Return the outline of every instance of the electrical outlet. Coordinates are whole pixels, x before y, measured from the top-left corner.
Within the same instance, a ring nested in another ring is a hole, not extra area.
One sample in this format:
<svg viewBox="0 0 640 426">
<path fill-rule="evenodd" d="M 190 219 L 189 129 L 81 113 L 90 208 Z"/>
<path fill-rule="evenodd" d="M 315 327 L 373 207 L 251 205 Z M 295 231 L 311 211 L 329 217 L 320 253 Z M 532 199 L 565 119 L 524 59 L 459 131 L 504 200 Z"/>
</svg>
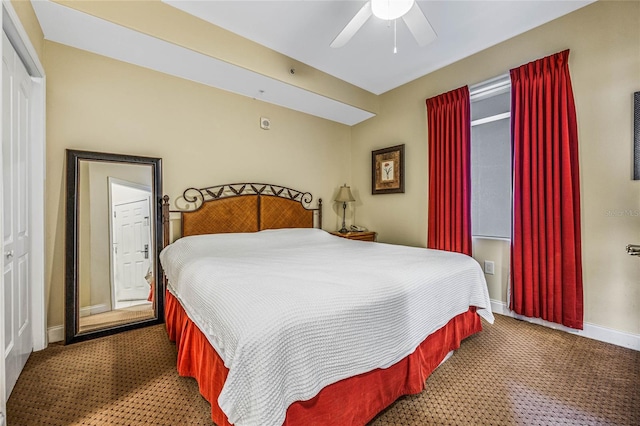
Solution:
<svg viewBox="0 0 640 426">
<path fill-rule="evenodd" d="M 494 275 L 495 267 L 495 265 L 493 261 L 486 261 L 485 259 L 484 264 L 484 271 L 485 273 L 490 275 Z"/>
</svg>

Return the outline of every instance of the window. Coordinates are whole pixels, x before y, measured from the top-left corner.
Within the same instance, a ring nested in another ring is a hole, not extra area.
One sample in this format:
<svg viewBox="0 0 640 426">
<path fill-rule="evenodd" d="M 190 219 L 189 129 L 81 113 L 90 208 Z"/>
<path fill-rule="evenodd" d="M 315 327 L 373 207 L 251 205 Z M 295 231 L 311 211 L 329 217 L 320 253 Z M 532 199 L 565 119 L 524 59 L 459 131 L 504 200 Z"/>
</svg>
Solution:
<svg viewBox="0 0 640 426">
<path fill-rule="evenodd" d="M 512 180 L 511 165 L 510 115 L 511 89 L 509 75 L 505 75 L 474 86 L 470 88 L 471 111 L 471 190 L 472 235 L 476 237 L 511 238 L 511 214 L 512 210 L 511 195 Z"/>
</svg>

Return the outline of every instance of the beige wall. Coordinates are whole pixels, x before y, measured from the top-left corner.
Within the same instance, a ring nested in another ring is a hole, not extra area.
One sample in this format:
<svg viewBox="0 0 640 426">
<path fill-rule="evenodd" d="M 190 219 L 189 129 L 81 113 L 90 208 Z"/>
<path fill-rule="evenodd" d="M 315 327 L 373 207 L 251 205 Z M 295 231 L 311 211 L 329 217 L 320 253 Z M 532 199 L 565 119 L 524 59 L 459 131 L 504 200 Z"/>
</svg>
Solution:
<svg viewBox="0 0 640 426">
<path fill-rule="evenodd" d="M 379 232 L 380 241 L 421 246 L 426 246 L 427 218 L 427 133 L 425 99 L 466 84 L 471 85 L 507 72 L 511 68 L 565 49 L 571 49 L 570 66 L 578 118 L 581 177 L 585 322 L 625 332 L 640 334 L 640 260 L 624 254 L 624 246 L 629 243 L 640 243 L 640 181 L 631 181 L 632 131 L 632 93 L 640 89 L 640 2 L 605 2 L 601 1 L 416 80 L 381 96 L 379 115 L 352 128 L 352 183 L 358 194 L 356 222 Z M 406 143 L 406 194 L 370 196 L 370 150 Z M 474 253 L 478 260 L 495 260 L 497 274 L 487 279 L 492 299 L 506 301 L 508 266 L 508 243 L 474 241 Z"/>
<path fill-rule="evenodd" d="M 336 229 L 340 219 L 331 200 L 339 184 L 349 182 L 358 201 L 349 210 L 347 219 L 379 232 L 380 241 L 425 246 L 427 228 L 427 164 L 425 99 L 465 84 L 473 84 L 506 72 L 510 68 L 570 47 L 570 63 L 576 99 L 580 140 L 584 272 L 585 276 L 585 322 L 640 334 L 640 261 L 624 254 L 624 244 L 640 242 L 640 217 L 631 213 L 640 211 L 640 182 L 630 181 L 632 92 L 640 90 L 640 2 L 599 2 L 375 98 L 309 70 L 298 75 L 309 81 L 290 82 L 284 64 L 291 61 L 268 50 L 245 56 L 237 52 L 256 52 L 256 46 L 244 45 L 242 49 L 223 50 L 228 43 L 218 44 L 208 51 L 197 32 L 180 36 L 178 43 L 249 68 L 271 76 L 379 113 L 378 117 L 351 128 L 45 41 L 29 1 L 12 2 L 47 71 L 46 282 L 49 328 L 63 323 L 64 205 L 64 148 L 71 148 L 164 157 L 165 191 L 174 199 L 184 187 L 242 180 L 265 180 L 309 191 L 325 199 L 325 229 Z M 406 194 L 370 196 L 370 150 L 406 143 Z M 133 1 L 125 13 L 105 2 L 77 3 L 77 8 L 103 8 L 91 11 L 110 20 L 167 38 L 179 36 L 175 28 L 163 28 L 166 5 L 156 4 L 157 14 L 135 22 L 142 6 Z M 503 242 L 474 241 L 475 258 L 496 261 L 496 275 L 487 277 L 491 298 L 505 302 L 508 271 L 508 245 Z M 272 131 L 262 131 L 257 127 L 260 115 L 272 118 Z M 227 41 L 243 43 L 226 34 L 218 34 Z M 183 15 L 194 27 L 202 25 Z"/>
<path fill-rule="evenodd" d="M 307 191 L 325 200 L 325 228 L 334 229 L 339 219 L 331 202 L 339 185 L 350 179 L 350 128 L 346 126 L 99 56 L 46 41 L 44 62 L 47 74 L 47 199 L 46 203 L 48 318 L 48 327 L 63 324 L 64 200 L 64 150 L 68 148 L 161 157 L 163 161 L 164 192 L 174 199 L 187 187 L 246 181 L 269 182 Z M 259 119 L 262 115 L 271 118 L 271 130 L 260 130 Z"/>
</svg>

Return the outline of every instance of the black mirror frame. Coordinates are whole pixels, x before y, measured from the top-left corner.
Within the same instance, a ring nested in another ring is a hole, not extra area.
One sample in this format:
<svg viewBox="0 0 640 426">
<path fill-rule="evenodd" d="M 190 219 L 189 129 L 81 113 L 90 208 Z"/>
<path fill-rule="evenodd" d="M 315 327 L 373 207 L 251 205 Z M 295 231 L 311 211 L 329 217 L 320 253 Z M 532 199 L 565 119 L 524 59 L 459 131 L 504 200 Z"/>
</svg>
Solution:
<svg viewBox="0 0 640 426">
<path fill-rule="evenodd" d="M 634 120 L 633 139 L 633 180 L 640 180 L 640 91 L 634 92 L 633 110 Z"/>
<path fill-rule="evenodd" d="M 75 343 L 124 331 L 139 328 L 164 322 L 164 293 L 162 271 L 159 260 L 159 254 L 163 247 L 162 208 L 162 159 L 158 158 L 75 150 L 66 149 L 66 215 L 65 268 L 65 344 Z M 155 268 L 156 274 L 154 294 L 155 298 L 155 318 L 147 319 L 125 324 L 87 332 L 79 333 L 78 282 L 78 200 L 79 178 L 79 160 L 91 160 L 103 162 L 124 163 L 143 165 L 148 165 L 152 167 L 153 184 L 152 192 L 155 204 L 153 228 L 156 248 L 155 255 Z"/>
</svg>

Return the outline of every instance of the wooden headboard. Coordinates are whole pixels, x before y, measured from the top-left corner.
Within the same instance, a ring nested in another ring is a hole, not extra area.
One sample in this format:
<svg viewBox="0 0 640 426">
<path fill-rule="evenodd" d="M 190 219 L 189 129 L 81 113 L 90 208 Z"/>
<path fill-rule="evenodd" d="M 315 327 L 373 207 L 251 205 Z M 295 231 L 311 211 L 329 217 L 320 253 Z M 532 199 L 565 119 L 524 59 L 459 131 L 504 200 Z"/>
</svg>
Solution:
<svg viewBox="0 0 640 426">
<path fill-rule="evenodd" d="M 180 201 L 186 205 L 185 209 L 170 210 L 169 197 L 165 195 L 163 199 L 163 213 L 164 245 L 168 245 L 170 238 L 170 213 L 180 214 L 181 228 L 181 236 L 221 233 L 254 232 L 267 229 L 322 227 L 322 200 L 318 199 L 318 208 L 308 208 L 313 198 L 310 193 L 272 184 L 252 183 L 220 185 L 197 189 L 189 188 L 184 191 Z"/>
</svg>

